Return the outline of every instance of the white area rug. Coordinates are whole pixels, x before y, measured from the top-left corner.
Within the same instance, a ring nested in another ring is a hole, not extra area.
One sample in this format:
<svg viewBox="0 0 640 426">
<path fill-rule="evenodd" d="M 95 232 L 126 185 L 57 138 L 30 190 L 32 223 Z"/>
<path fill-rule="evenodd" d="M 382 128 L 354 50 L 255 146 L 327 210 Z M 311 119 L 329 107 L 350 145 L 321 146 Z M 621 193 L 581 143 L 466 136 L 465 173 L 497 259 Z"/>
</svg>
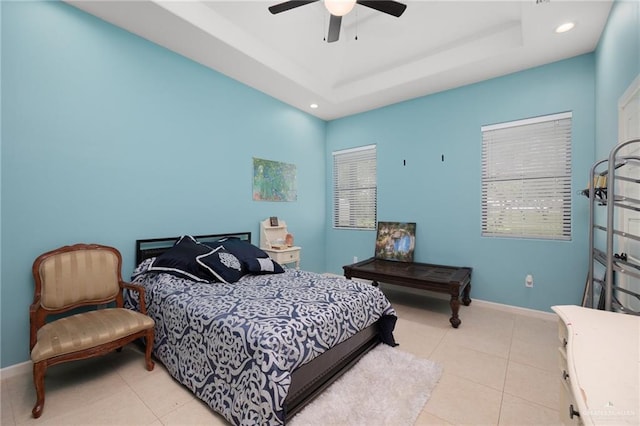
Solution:
<svg viewBox="0 0 640 426">
<path fill-rule="evenodd" d="M 376 425 L 405 426 L 413 425 L 430 396 L 442 373 L 442 367 L 438 364 L 415 356 L 384 344 L 379 344 L 346 373 L 292 419 L 288 424 L 294 426 L 321 425 Z"/>
</svg>

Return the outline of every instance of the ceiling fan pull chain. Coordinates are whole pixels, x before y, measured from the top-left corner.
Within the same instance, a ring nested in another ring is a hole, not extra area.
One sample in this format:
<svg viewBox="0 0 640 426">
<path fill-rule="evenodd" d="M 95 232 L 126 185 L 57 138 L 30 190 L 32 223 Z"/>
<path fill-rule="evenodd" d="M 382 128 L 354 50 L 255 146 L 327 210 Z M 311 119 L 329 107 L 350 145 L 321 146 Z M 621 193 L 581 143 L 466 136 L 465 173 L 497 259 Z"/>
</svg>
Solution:
<svg viewBox="0 0 640 426">
<path fill-rule="evenodd" d="M 356 7 L 356 30 L 355 39 L 357 42 L 358 38 L 359 22 L 359 17 L 358 10 Z"/>
<path fill-rule="evenodd" d="M 325 42 L 327 41 L 326 36 L 327 32 L 326 27 L 326 14 L 323 14 L 322 17 L 322 25 L 323 41 Z"/>
</svg>

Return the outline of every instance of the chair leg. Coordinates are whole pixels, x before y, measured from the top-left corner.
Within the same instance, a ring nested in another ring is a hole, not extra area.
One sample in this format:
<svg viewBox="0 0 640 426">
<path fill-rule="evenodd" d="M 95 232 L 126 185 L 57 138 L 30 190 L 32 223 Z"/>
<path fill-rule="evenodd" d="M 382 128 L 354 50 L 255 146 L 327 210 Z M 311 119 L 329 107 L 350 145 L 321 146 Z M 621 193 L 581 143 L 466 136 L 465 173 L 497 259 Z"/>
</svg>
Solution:
<svg viewBox="0 0 640 426">
<path fill-rule="evenodd" d="M 145 357 L 146 368 L 149 372 L 153 370 L 155 365 L 151 357 L 154 339 L 154 330 L 150 329 L 146 334 L 145 343 L 146 344 Z"/>
<path fill-rule="evenodd" d="M 43 410 L 45 399 L 45 385 L 44 380 L 45 374 L 47 367 L 46 362 L 42 361 L 33 364 L 33 378 L 36 392 L 36 396 L 37 400 L 32 410 L 32 414 L 34 418 L 39 418 L 41 415 Z"/>
</svg>

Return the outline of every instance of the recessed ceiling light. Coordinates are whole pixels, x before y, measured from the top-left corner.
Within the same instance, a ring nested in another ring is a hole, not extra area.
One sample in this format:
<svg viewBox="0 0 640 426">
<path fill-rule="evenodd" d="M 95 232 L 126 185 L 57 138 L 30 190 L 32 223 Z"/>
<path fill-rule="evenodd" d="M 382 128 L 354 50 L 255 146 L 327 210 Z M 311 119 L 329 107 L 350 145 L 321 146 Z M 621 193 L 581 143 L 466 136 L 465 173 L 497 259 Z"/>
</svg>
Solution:
<svg viewBox="0 0 640 426">
<path fill-rule="evenodd" d="M 567 22 L 558 26 L 555 30 L 556 33 L 562 33 L 567 32 L 571 30 L 575 27 L 575 23 L 573 22 Z"/>
<path fill-rule="evenodd" d="M 315 109 L 319 108 L 318 107 L 318 104 L 314 103 L 312 103 L 311 105 L 310 103 L 310 108 Z"/>
</svg>

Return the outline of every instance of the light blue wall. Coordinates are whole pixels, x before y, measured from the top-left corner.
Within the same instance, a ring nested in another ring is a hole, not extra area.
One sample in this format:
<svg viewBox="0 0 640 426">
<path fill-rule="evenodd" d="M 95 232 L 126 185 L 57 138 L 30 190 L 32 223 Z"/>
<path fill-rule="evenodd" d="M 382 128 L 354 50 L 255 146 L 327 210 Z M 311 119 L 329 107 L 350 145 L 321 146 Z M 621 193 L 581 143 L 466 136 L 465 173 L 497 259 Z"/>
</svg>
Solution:
<svg viewBox="0 0 640 426">
<path fill-rule="evenodd" d="M 29 330 L 28 307 L 33 297 L 32 262 L 42 252 L 75 242 L 97 242 L 117 247 L 123 253 L 125 278 L 134 268 L 134 242 L 139 238 L 252 230 L 254 243 L 258 241 L 258 221 L 274 214 L 285 219 L 303 250 L 302 267 L 314 271 L 324 271 L 325 182 L 324 147 L 326 123 L 213 71 L 67 5 L 53 2 L 2 2 L 2 200 L 1 367 L 27 360 Z M 253 156 L 297 164 L 298 201 L 289 203 L 252 202 L 252 160 Z"/>
<path fill-rule="evenodd" d="M 554 303 L 578 303 L 586 276 L 587 250 L 587 201 L 575 196 L 573 206 L 573 241 L 555 243 L 530 240 L 488 239 L 480 238 L 480 125 L 569 110 L 574 111 L 573 156 L 573 191 L 583 188 L 595 153 L 607 153 L 617 136 L 617 100 L 638 72 L 638 3 L 616 2 L 596 53 L 335 121 L 326 123 L 62 3 L 1 2 L 2 42 L 1 204 L 0 367 L 28 360 L 28 307 L 32 297 L 31 261 L 44 250 L 80 241 L 93 241 L 116 246 L 123 252 L 125 277 L 133 267 L 134 239 L 170 235 L 251 230 L 258 239 L 258 221 L 273 214 L 285 218 L 303 249 L 303 269 L 337 272 L 355 256 L 366 258 L 373 254 L 374 232 L 338 231 L 331 229 L 331 162 L 323 163 L 335 149 L 377 143 L 379 159 L 379 220 L 417 220 L 418 226 L 417 261 L 474 266 L 472 298 L 546 310 Z M 294 203 L 257 203 L 250 200 L 252 156 L 293 163 L 298 166 L 298 201 Z M 524 275 L 534 274 L 535 288 L 524 289 Z"/>
<path fill-rule="evenodd" d="M 613 4 L 605 30 L 600 40 L 596 53 L 596 159 L 608 158 L 609 151 L 618 141 L 618 101 L 627 88 L 640 73 L 640 2 L 635 1 L 617 1 Z"/>
<path fill-rule="evenodd" d="M 0 309 L 2 306 L 2 299 L 3 301 L 2 292 L 2 282 L 1 278 L 2 274 L 2 261 L 1 263 L 2 255 L 2 222 L 1 218 L 2 208 L 2 195 L 0 190 Z M 0 84 L 0 189 L 2 188 L 2 173 L 1 169 L 2 161 L 2 139 L 2 129 L 3 125 L 2 112 L 2 84 Z M 3 366 L 2 361 L 1 346 L 2 346 L 1 333 L 0 335 L 0 368 Z M 0 83 L 2 79 L 2 56 L 0 53 Z M 2 22 L 2 6 L 0 3 L 0 25 Z M 0 48 L 2 45 L 2 36 L 1 25 L 0 28 Z M 0 312 L 0 334 L 2 331 L 1 327 L 3 320 Z"/>
<path fill-rule="evenodd" d="M 640 4 L 635 1 L 615 1 L 602 38 L 595 53 L 392 106 L 329 123 L 327 133 L 327 159 L 333 150 L 373 143 L 378 144 L 378 220 L 418 221 L 416 260 L 474 267 L 472 297 L 505 304 L 544 310 L 555 304 L 579 303 L 586 278 L 588 258 L 588 208 L 586 200 L 575 195 L 572 206 L 573 237 L 571 242 L 555 242 L 485 238 L 480 237 L 480 125 L 569 110 L 573 112 L 573 192 L 585 187 L 590 166 L 596 158 L 606 156 L 617 140 L 617 101 L 640 71 Z M 327 269 L 337 272 L 355 256 L 366 259 L 373 254 L 374 232 L 333 230 L 327 223 Z M 534 274 L 534 289 L 524 288 L 524 275 Z M 327 185 L 327 216 L 331 214 L 331 187 Z M 401 166 L 405 158 L 408 166 Z"/>
<path fill-rule="evenodd" d="M 566 111 L 573 111 L 572 177 L 573 193 L 584 187 L 594 151 L 594 54 L 588 54 L 564 61 L 330 122 L 327 133 L 327 158 L 333 150 L 374 143 L 378 146 L 378 220 L 418 222 L 415 261 L 473 267 L 472 298 L 547 311 L 552 304 L 579 303 L 587 272 L 587 236 L 588 214 L 586 199 L 574 195 L 572 206 L 572 240 L 565 242 L 481 237 L 481 126 L 489 124 Z M 327 269 L 338 272 L 356 256 L 362 259 L 373 256 L 375 232 L 334 230 L 328 223 L 327 246 Z M 524 288 L 526 274 L 534 275 L 534 289 Z M 327 216 L 331 213 L 332 188 L 327 185 Z"/>
</svg>

